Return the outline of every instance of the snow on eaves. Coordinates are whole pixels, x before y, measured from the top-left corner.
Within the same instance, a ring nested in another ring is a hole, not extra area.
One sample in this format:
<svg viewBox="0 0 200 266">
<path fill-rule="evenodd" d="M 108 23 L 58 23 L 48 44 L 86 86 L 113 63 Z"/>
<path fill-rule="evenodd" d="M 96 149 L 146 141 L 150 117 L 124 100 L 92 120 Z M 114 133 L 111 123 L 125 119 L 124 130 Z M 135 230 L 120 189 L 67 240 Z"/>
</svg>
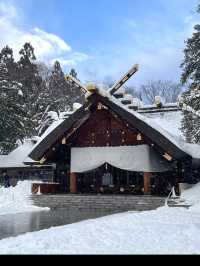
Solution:
<svg viewBox="0 0 200 266">
<path fill-rule="evenodd" d="M 53 122 L 42 135 L 39 140 L 36 144 L 37 145 L 45 138 L 56 128 L 64 121 L 64 119 L 60 119 L 58 120 Z"/>
<path fill-rule="evenodd" d="M 28 166 L 23 162 L 35 162 L 30 158 L 28 156 L 34 145 L 32 141 L 31 140 L 27 140 L 24 144 L 20 146 L 13 151 L 7 155 L 4 155 L 0 156 L 0 168 L 8 168 L 23 167 L 23 168 Z"/>
</svg>

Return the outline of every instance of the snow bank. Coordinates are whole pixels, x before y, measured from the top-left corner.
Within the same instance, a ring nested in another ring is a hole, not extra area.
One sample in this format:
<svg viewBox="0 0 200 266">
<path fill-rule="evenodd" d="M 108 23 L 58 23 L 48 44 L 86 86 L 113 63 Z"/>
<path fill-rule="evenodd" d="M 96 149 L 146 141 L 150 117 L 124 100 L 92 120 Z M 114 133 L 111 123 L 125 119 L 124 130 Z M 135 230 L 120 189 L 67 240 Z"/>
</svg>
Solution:
<svg viewBox="0 0 200 266">
<path fill-rule="evenodd" d="M 189 210 L 196 211 L 200 212 L 200 183 L 199 183 L 190 188 L 185 190 L 182 194 L 181 197 L 187 204 L 192 205 Z"/>
<path fill-rule="evenodd" d="M 61 227 L 56 227 L 38 232 L 30 233 L 14 238 L 10 238 L 0 241 L 0 254 L 200 254 L 200 214 L 194 214 L 185 209 L 179 208 L 162 208 L 155 211 L 151 211 L 139 213 L 130 212 L 103 217 L 98 219 L 85 221 Z"/>
<path fill-rule="evenodd" d="M 32 202 L 29 198 L 29 197 L 31 193 L 31 186 L 33 182 L 29 181 L 19 181 L 16 187 L 12 187 L 8 188 L 0 187 L 0 215 L 11 214 L 29 212 L 34 212 L 46 210 L 49 210 L 49 208 L 41 208 L 34 206 L 33 206 Z"/>
<path fill-rule="evenodd" d="M 13 238 L 4 239 L 0 241 L 0 254 L 200 254 L 200 208 L 196 208 L 199 206 L 200 188 L 200 183 L 183 192 L 182 197 L 186 200 L 193 202 L 193 207 L 189 209 L 164 207 L 158 209 L 154 211 L 138 212 L 130 212 L 117 214 L 96 219 L 93 219 L 65 226 L 55 227 L 37 232 L 29 233 Z"/>
</svg>

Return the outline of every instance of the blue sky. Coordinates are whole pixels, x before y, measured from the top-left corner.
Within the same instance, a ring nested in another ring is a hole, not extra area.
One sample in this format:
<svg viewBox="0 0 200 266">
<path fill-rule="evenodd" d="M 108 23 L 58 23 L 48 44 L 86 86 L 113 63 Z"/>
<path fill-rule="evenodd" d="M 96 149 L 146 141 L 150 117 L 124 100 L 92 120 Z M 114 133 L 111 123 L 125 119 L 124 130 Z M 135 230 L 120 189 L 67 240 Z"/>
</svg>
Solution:
<svg viewBox="0 0 200 266">
<path fill-rule="evenodd" d="M 80 79 L 84 81 L 93 81 L 114 80 L 118 78 L 125 72 L 135 63 L 140 63 L 140 71 L 129 83 L 135 85 L 141 84 L 151 79 L 168 79 L 178 81 L 180 77 L 180 71 L 179 66 L 183 58 L 184 40 L 191 36 L 193 30 L 193 26 L 199 22 L 199 17 L 195 12 L 199 0 L 150 0 L 142 0 L 138 1 L 134 0 L 78 0 L 74 1 L 62 0 L 0 0 L 0 47 L 8 44 L 14 48 L 16 54 L 23 42 L 30 41 L 34 45 L 38 59 L 51 63 L 57 59 L 61 62 L 66 72 L 72 67 L 76 68 L 79 74 Z"/>
</svg>

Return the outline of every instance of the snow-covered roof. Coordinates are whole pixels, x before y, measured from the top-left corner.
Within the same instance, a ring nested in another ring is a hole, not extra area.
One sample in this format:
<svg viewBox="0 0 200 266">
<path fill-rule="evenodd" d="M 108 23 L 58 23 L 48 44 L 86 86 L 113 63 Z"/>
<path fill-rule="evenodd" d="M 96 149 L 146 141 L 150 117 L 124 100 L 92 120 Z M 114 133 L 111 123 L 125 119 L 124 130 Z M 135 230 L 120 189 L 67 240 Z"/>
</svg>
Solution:
<svg viewBox="0 0 200 266">
<path fill-rule="evenodd" d="M 180 149 L 195 159 L 200 159 L 200 145 L 196 144 L 187 143 L 184 139 L 182 133 L 180 129 L 181 125 L 182 113 L 181 111 L 177 111 L 176 113 L 169 113 L 165 112 L 164 114 L 155 113 L 157 114 L 140 114 L 136 111 L 130 109 L 125 105 L 124 105 L 118 100 L 114 97 L 110 95 L 109 99 L 122 108 L 127 110 L 128 112 L 133 114 L 150 126 L 158 131 L 167 138 Z"/>
<path fill-rule="evenodd" d="M 183 138 L 183 136 L 181 130 L 182 111 L 170 112 L 166 112 L 168 111 L 162 113 L 156 112 L 158 113 L 146 113 L 141 115 L 143 115 L 151 120 L 152 120 L 158 124 L 158 125 L 166 130 L 171 134 L 177 137 L 179 137 Z"/>
<path fill-rule="evenodd" d="M 166 111 L 162 113 L 157 112 L 155 113 L 148 113 L 142 114 L 135 110 L 131 109 L 126 105 L 121 102 L 121 99 L 117 99 L 116 97 L 111 95 L 106 91 L 101 89 L 94 93 L 102 96 L 106 103 L 110 102 L 114 104 L 113 107 L 117 106 L 125 110 L 130 114 L 137 119 L 135 123 L 141 122 L 143 124 L 139 126 L 147 127 L 148 130 L 153 130 L 151 136 L 155 135 L 160 138 L 161 136 L 160 144 L 163 145 L 162 143 L 167 141 L 171 145 L 172 145 L 171 149 L 176 149 L 175 153 L 179 152 L 183 153 L 182 156 L 188 155 L 196 159 L 200 159 L 200 146 L 192 144 L 186 143 L 184 139 L 180 130 L 181 125 L 182 113 L 178 108 L 173 112 L 168 112 Z M 39 157 L 37 152 L 41 153 L 45 147 L 49 146 L 52 141 L 52 137 L 55 138 L 59 134 L 63 134 L 64 130 L 69 126 L 68 117 L 70 117 L 70 123 L 75 119 L 81 115 L 81 112 L 85 112 L 87 108 L 86 104 L 81 110 L 77 110 L 66 118 L 55 121 L 46 131 L 37 143 L 33 148 L 33 153 L 29 155 L 34 157 L 32 158 L 37 158 Z M 88 93 L 87 103 L 93 95 L 92 93 Z M 166 149 L 169 144 L 165 143 L 164 145 Z M 175 104 L 169 104 L 175 107 L 178 106 Z M 157 132 L 161 135 L 157 135 L 156 133 Z"/>
<path fill-rule="evenodd" d="M 37 136 L 31 139 L 26 140 L 22 145 L 18 147 L 10 153 L 7 155 L 0 155 L 0 168 L 24 168 L 28 167 L 28 164 L 33 164 L 35 161 L 29 157 L 29 155 L 34 148 L 49 134 L 58 126 L 65 120 L 63 119 L 58 119 L 51 124 L 43 134 L 41 137 Z M 66 115 L 65 113 L 65 117 L 67 117 Z M 68 115 L 69 117 L 69 112 Z"/>
<path fill-rule="evenodd" d="M 68 116 L 64 119 L 59 119 L 53 122 L 42 135 L 38 140 L 36 144 L 33 146 L 31 150 L 30 149 L 28 156 L 31 152 L 31 151 L 35 149 L 48 135 L 56 128 L 61 124 L 62 124 L 65 119 L 69 117 Z M 29 156 L 28 159 L 29 157 L 31 161 L 31 159 Z"/>
<path fill-rule="evenodd" d="M 25 143 L 17 148 L 9 154 L 0 156 L 0 168 L 14 168 L 19 167 L 17 168 L 23 167 L 21 168 L 27 167 L 25 163 L 33 163 L 34 161 L 29 157 L 28 156 L 34 146 L 34 144 L 31 140 L 27 140 Z"/>
<path fill-rule="evenodd" d="M 186 143 L 182 135 L 180 128 L 181 124 L 182 112 L 180 111 L 175 114 L 166 113 L 163 115 L 156 114 L 146 115 L 140 114 L 136 111 L 130 109 L 125 105 L 124 105 L 114 97 L 112 96 L 108 98 L 122 108 L 133 114 L 150 126 L 158 131 L 167 138 L 180 149 L 189 155 L 193 158 L 198 159 L 200 159 L 200 145 L 196 144 L 194 144 Z"/>
</svg>

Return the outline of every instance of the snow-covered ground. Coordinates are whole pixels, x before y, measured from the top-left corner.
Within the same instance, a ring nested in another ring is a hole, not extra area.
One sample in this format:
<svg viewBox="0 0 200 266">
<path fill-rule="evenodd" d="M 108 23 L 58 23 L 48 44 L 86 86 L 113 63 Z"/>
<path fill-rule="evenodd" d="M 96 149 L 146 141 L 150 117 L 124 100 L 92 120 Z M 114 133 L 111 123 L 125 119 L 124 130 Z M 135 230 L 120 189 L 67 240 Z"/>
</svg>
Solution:
<svg viewBox="0 0 200 266">
<path fill-rule="evenodd" d="M 199 204 L 200 192 L 200 183 L 191 189 L 183 192 L 183 198 L 194 204 L 191 209 L 163 207 L 156 210 L 138 213 L 132 212 L 123 213 L 92 220 L 85 221 L 61 227 L 56 227 L 38 232 L 30 233 L 14 238 L 10 238 L 0 241 L 0 253 L 3 254 L 200 254 L 200 208 Z"/>
<path fill-rule="evenodd" d="M 8 188 L 0 187 L 0 215 L 11 214 L 19 213 L 40 211 L 49 210 L 49 208 L 41 208 L 34 206 L 29 198 L 29 197 L 31 193 L 31 186 L 32 182 L 30 181 L 24 181 L 22 182 L 18 182 L 17 186 Z"/>
<path fill-rule="evenodd" d="M 195 211 L 200 212 L 200 183 L 197 184 L 191 188 L 188 189 L 183 192 L 181 198 L 182 196 L 182 200 L 183 198 L 187 204 L 192 205 L 190 209 L 191 211 Z"/>
</svg>

